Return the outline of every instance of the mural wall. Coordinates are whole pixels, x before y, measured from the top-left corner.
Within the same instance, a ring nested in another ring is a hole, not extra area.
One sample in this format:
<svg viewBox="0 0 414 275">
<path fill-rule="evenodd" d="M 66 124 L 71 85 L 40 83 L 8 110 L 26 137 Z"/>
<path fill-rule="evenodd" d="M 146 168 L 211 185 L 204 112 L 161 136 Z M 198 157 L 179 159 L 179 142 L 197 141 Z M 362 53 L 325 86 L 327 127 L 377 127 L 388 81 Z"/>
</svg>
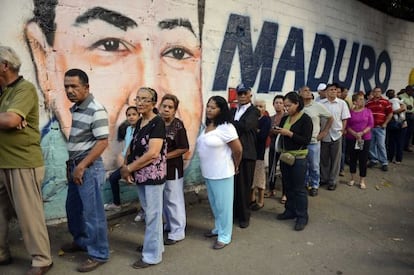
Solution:
<svg viewBox="0 0 414 275">
<path fill-rule="evenodd" d="M 175 93 L 181 101 L 177 115 L 184 121 L 189 136 L 190 151 L 186 156 L 186 187 L 193 188 L 202 182 L 194 149 L 196 138 L 203 122 L 203 106 L 209 97 L 217 94 L 227 97 L 227 90 L 242 81 L 253 88 L 255 95 L 270 102 L 276 93 L 283 93 L 307 85 L 314 91 L 319 82 L 338 82 L 353 91 L 368 91 L 375 87 L 399 89 L 407 85 L 410 72 L 414 66 L 414 36 L 414 24 L 392 18 L 352 0 L 278 1 L 274 0 L 250 1 L 186 0 L 142 1 L 126 0 L 122 1 L 106 0 L 18 0 L 3 2 L 0 15 L 4 24 L 0 28 L 0 43 L 15 48 L 23 60 L 22 75 L 38 85 L 41 109 L 42 145 L 47 168 L 43 191 L 48 219 L 57 219 L 65 216 L 64 205 L 66 190 L 64 163 L 67 158 L 65 139 L 69 132 L 71 121 L 69 110 L 70 103 L 66 98 L 63 87 L 63 74 L 69 68 L 81 68 L 89 74 L 92 94 L 108 109 L 110 124 L 110 144 L 104 155 L 105 166 L 109 173 L 120 165 L 122 144 L 117 138 L 117 128 L 125 119 L 125 108 L 134 104 L 135 91 L 142 86 L 151 86 L 159 92 L 160 97 L 167 92 Z M 122 201 L 133 200 L 137 196 L 134 187 L 123 187 Z M 103 194 L 109 199 L 108 184 Z"/>
</svg>

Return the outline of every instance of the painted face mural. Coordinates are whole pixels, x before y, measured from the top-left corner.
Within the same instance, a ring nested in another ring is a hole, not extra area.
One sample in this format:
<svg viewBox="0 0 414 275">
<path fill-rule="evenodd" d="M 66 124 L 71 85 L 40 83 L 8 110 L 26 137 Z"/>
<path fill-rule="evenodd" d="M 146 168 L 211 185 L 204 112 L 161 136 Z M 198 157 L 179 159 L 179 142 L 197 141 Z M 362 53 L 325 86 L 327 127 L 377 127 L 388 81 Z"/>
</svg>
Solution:
<svg viewBox="0 0 414 275">
<path fill-rule="evenodd" d="M 175 4 L 174 1 L 132 1 L 98 0 L 83 1 L 79 0 L 59 0 L 57 5 L 51 1 L 35 1 L 34 14 L 38 15 L 26 27 L 26 34 L 35 64 L 38 81 L 47 105 L 53 112 L 59 122 L 62 132 L 68 137 L 71 124 L 71 116 L 69 110 L 71 104 L 66 97 L 63 84 L 65 70 L 77 67 L 87 72 L 90 79 L 90 90 L 97 100 L 105 106 L 109 114 L 110 132 L 110 145 L 104 155 L 106 169 L 115 169 L 119 164 L 120 147 L 116 137 L 117 127 L 125 118 L 125 108 L 134 104 L 133 100 L 139 87 L 147 86 L 155 89 L 161 99 L 164 93 L 174 93 L 182 102 L 177 114 L 183 121 L 187 129 L 190 143 L 190 153 L 186 155 L 186 159 L 191 158 L 200 125 L 202 110 L 202 101 L 200 83 L 200 68 L 201 53 L 198 20 L 197 2 Z"/>
</svg>

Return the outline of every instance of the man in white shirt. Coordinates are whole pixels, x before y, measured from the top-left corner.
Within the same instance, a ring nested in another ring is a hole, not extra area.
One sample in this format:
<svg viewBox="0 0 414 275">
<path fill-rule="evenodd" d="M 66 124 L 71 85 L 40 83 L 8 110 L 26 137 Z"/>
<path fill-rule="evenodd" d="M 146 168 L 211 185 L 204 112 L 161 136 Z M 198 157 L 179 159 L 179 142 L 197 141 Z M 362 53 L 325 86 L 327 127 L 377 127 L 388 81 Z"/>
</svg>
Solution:
<svg viewBox="0 0 414 275">
<path fill-rule="evenodd" d="M 350 111 L 345 101 L 341 99 L 337 98 L 337 87 L 333 84 L 328 84 L 326 90 L 327 98 L 323 99 L 321 102 L 333 116 L 333 122 L 328 134 L 322 139 L 320 160 L 321 158 L 320 181 L 321 184 L 328 184 L 328 190 L 332 191 L 336 189 L 340 166 L 342 146 L 342 137 L 346 124 L 348 118 L 350 118 Z"/>
</svg>

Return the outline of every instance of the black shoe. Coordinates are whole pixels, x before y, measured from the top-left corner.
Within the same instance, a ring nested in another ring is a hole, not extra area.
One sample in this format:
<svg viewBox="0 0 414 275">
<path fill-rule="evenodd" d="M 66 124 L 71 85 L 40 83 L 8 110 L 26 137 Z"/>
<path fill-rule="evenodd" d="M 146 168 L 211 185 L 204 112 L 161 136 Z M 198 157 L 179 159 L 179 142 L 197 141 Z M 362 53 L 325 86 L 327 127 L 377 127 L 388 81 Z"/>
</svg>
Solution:
<svg viewBox="0 0 414 275">
<path fill-rule="evenodd" d="M 182 240 L 174 240 L 167 238 L 169 239 L 164 240 L 164 245 L 173 245 L 181 241 Z"/>
<path fill-rule="evenodd" d="M 279 220 L 284 220 L 295 219 L 296 217 L 294 215 L 286 213 L 285 211 L 284 213 L 280 214 L 278 214 L 276 218 Z"/>
<path fill-rule="evenodd" d="M 3 260 L 0 261 L 0 266 L 3 266 L 11 264 L 13 261 L 14 260 L 10 257 L 8 258 L 7 258 Z"/>
<path fill-rule="evenodd" d="M 253 211 L 257 211 L 264 207 L 264 204 L 260 205 L 256 203 L 251 207 L 252 212 Z"/>
<path fill-rule="evenodd" d="M 318 194 L 318 189 L 316 188 L 311 188 L 309 191 L 309 195 L 313 197 L 317 196 Z"/>
<path fill-rule="evenodd" d="M 303 228 L 305 228 L 307 224 L 306 223 L 298 222 L 295 224 L 294 230 L 297 231 L 301 231 L 305 229 Z"/>
<path fill-rule="evenodd" d="M 381 170 L 385 172 L 388 171 L 388 165 L 382 165 Z"/>
<path fill-rule="evenodd" d="M 377 163 L 370 161 L 369 161 L 367 165 L 368 168 L 372 168 L 376 166 L 377 164 Z"/>
<path fill-rule="evenodd" d="M 245 221 L 247 222 L 239 222 L 239 227 L 243 229 L 248 227 L 249 225 L 249 221 Z"/>
<path fill-rule="evenodd" d="M 66 253 L 84 252 L 87 251 L 86 249 L 80 246 L 74 242 L 70 242 L 72 243 L 67 243 L 63 245 L 62 244 L 61 250 Z"/>
<path fill-rule="evenodd" d="M 228 244 L 223 243 L 219 241 L 216 241 L 214 245 L 213 244 L 213 249 L 218 250 L 223 248 L 227 246 Z"/>
<path fill-rule="evenodd" d="M 337 185 L 335 184 L 330 184 L 327 189 L 331 191 L 334 191 L 336 189 Z"/>
<path fill-rule="evenodd" d="M 217 237 L 219 235 L 216 233 L 212 233 L 211 231 L 207 231 L 209 232 L 204 233 L 204 237 L 209 238 Z"/>
<path fill-rule="evenodd" d="M 155 264 L 150 264 L 145 262 L 141 259 L 140 259 L 138 260 L 132 264 L 132 267 L 135 269 L 140 269 L 149 267 Z"/>
</svg>

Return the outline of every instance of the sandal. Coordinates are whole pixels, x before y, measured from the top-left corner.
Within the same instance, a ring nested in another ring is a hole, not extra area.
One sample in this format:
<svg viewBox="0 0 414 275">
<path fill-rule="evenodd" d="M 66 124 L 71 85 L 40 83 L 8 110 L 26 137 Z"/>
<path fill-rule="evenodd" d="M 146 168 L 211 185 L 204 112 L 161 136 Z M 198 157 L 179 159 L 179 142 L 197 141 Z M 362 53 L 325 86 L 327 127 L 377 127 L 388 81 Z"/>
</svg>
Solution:
<svg viewBox="0 0 414 275">
<path fill-rule="evenodd" d="M 265 198 L 270 198 L 275 196 L 276 194 L 276 190 L 269 190 L 265 192 L 264 197 Z"/>
<path fill-rule="evenodd" d="M 281 204 L 285 204 L 287 200 L 287 197 L 284 195 L 283 195 L 280 201 Z"/>
<path fill-rule="evenodd" d="M 348 186 L 352 186 L 356 183 L 354 182 L 356 181 L 352 180 L 348 182 Z"/>
<path fill-rule="evenodd" d="M 363 183 L 360 183 L 360 188 L 362 189 L 366 189 L 366 187 L 365 183 L 361 182 Z"/>
</svg>

